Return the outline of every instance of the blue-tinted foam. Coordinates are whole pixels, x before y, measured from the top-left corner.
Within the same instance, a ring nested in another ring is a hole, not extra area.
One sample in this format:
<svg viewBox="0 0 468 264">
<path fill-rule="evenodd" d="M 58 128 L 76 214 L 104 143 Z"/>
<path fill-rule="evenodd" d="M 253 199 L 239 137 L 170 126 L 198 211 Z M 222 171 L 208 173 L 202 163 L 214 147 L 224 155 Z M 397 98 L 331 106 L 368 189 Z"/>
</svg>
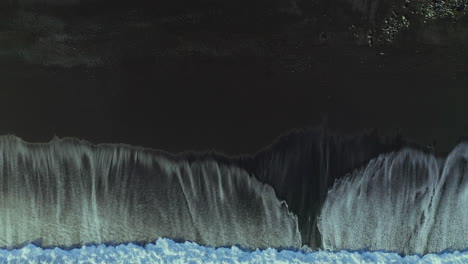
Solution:
<svg viewBox="0 0 468 264">
<path fill-rule="evenodd" d="M 80 248 L 69 250 L 64 250 L 59 248 L 49 249 L 43 249 L 32 244 L 26 246 L 20 249 L 10 250 L 0 250 L 0 263 L 195 263 L 292 263 L 355 264 L 387 263 L 410 264 L 422 264 L 437 263 L 468 264 L 468 251 L 460 252 L 447 252 L 440 254 L 430 254 L 422 256 L 413 255 L 409 256 L 401 256 L 397 253 L 379 252 L 350 252 L 346 251 L 334 252 L 322 251 L 306 253 L 287 250 L 278 251 L 270 248 L 265 250 L 244 251 L 236 247 L 226 248 L 214 248 L 201 246 L 192 242 L 178 243 L 168 239 L 162 238 L 153 243 L 143 247 L 132 244 L 113 246 L 84 246 Z"/>
</svg>

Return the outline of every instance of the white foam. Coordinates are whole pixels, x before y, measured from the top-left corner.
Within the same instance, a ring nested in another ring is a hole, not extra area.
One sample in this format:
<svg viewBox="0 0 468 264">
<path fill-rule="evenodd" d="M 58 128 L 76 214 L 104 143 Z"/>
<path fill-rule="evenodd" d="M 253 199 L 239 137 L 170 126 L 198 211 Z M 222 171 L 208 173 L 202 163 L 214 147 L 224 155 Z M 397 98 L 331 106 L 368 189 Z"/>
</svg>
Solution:
<svg viewBox="0 0 468 264">
<path fill-rule="evenodd" d="M 194 264 L 203 263 L 250 263 L 290 263 L 353 264 L 389 263 L 410 264 L 448 263 L 455 264 L 468 264 L 468 252 L 456 252 L 440 254 L 430 254 L 423 256 L 401 256 L 395 253 L 377 252 L 349 252 L 345 251 L 335 252 L 325 251 L 306 253 L 285 250 L 279 251 L 275 249 L 258 250 L 250 252 L 244 251 L 236 247 L 215 249 L 211 247 L 204 247 L 192 242 L 177 243 L 169 239 L 161 238 L 154 243 L 141 247 L 133 244 L 113 246 L 85 246 L 81 248 L 72 250 L 52 249 L 42 249 L 31 244 L 18 250 L 0 250 L 0 262 L 17 263 L 142 263 L 190 263 Z"/>
</svg>

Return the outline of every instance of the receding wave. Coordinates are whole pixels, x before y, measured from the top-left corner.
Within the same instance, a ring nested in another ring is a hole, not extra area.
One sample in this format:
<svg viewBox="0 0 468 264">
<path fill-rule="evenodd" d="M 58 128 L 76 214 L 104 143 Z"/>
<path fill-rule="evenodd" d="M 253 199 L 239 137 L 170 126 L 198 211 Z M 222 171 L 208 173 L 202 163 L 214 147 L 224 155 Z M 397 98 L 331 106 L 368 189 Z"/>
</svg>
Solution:
<svg viewBox="0 0 468 264">
<path fill-rule="evenodd" d="M 91 244 L 148 243 L 162 237 L 183 241 L 193 241 L 206 246 L 226 246 L 237 245 L 247 248 L 300 248 L 305 245 L 313 249 L 345 250 L 381 250 L 409 254 L 422 254 L 447 250 L 463 250 L 467 248 L 468 204 L 468 178 L 467 174 L 468 144 L 460 144 L 446 157 L 437 157 L 431 152 L 402 146 L 412 145 L 400 137 L 390 138 L 381 137 L 373 133 L 355 136 L 338 136 L 320 128 L 293 131 L 279 138 L 275 143 L 251 156 L 228 157 L 215 153 L 185 153 L 174 155 L 164 152 L 118 144 L 94 144 L 74 139 L 55 139 L 48 143 L 27 143 L 14 136 L 0 136 L 0 247 L 8 248 L 21 246 L 31 242 L 44 247 L 58 246 L 65 248 Z"/>
<path fill-rule="evenodd" d="M 333 182 L 382 153 L 396 149 L 402 144 L 400 140 L 382 138 L 376 135 L 341 136 L 330 133 L 322 129 L 308 129 L 289 132 L 271 145 L 252 156 L 228 157 L 214 153 L 186 153 L 174 155 L 163 152 L 116 144 L 95 145 L 75 139 L 55 139 L 48 143 L 32 144 L 13 136 L 0 136 L 0 189 L 3 190 L 1 204 L 4 211 L 0 217 L 0 224 L 5 227 L 0 232 L 0 246 L 10 247 L 33 241 L 44 246 L 76 246 L 87 243 L 111 243 L 134 242 L 147 243 L 161 237 L 194 241 L 201 244 L 214 246 L 239 245 L 250 248 L 282 247 L 297 248 L 303 245 L 316 249 L 322 247 L 321 236 L 317 228 L 317 217 L 326 198 L 327 190 L 333 186 Z"/>
<path fill-rule="evenodd" d="M 150 242 L 160 237 L 188 240 L 211 246 L 236 245 L 253 248 L 280 247 L 301 247 L 301 241 L 296 217 L 288 211 L 286 204 L 277 199 L 274 190 L 269 186 L 261 183 L 240 168 L 219 164 L 213 160 L 191 161 L 171 158 L 160 153 L 122 145 L 92 145 L 86 142 L 69 139 L 56 139 L 44 144 L 30 144 L 12 136 L 2 136 L 0 140 L 0 247 L 15 247 L 28 242 L 38 243 L 42 246 L 56 246 L 67 247 L 92 243 Z"/>
<path fill-rule="evenodd" d="M 437 158 L 433 155 L 410 149 L 405 149 L 399 152 L 383 155 L 371 161 L 368 165 L 336 183 L 328 194 L 321 213 L 319 224 L 324 248 L 333 250 L 346 249 L 364 249 L 393 251 L 405 253 L 417 253 L 440 252 L 447 249 L 454 250 L 462 250 L 468 247 L 468 144 L 464 143 L 457 146 L 445 159 Z"/>
</svg>

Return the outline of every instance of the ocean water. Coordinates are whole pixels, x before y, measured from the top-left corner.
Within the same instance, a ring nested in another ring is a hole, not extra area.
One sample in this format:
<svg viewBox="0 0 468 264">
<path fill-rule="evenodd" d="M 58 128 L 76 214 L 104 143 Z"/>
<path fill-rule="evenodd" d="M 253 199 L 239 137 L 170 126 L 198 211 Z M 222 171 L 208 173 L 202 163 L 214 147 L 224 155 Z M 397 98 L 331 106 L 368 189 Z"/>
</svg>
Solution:
<svg viewBox="0 0 468 264">
<path fill-rule="evenodd" d="M 246 263 L 291 263 L 352 264 L 377 263 L 422 264 L 437 263 L 464 264 L 468 263 L 468 252 L 450 252 L 439 254 L 429 254 L 421 256 L 415 255 L 402 256 L 396 253 L 359 251 L 349 252 L 344 250 L 337 252 L 323 251 L 313 252 L 281 250 L 270 248 L 265 250 L 245 251 L 234 246 L 227 248 L 217 248 L 201 246 L 193 242 L 178 243 L 170 239 L 160 238 L 154 243 L 148 244 L 144 247 L 133 244 L 110 246 L 101 245 L 95 246 L 84 246 L 80 248 L 69 250 L 64 250 L 59 248 L 49 249 L 43 249 L 32 244 L 26 246 L 20 249 L 0 251 L 0 263 L 194 263 Z"/>
<path fill-rule="evenodd" d="M 466 207 L 468 199 L 468 144 L 462 142 L 444 158 L 411 147 L 380 154 L 349 174 L 341 170 L 333 172 L 333 168 L 348 167 L 345 161 L 362 153 L 361 161 L 370 156 L 369 151 L 361 151 L 359 146 L 368 146 L 359 140 L 350 145 L 348 141 L 336 141 L 332 144 L 325 138 L 314 133 L 309 136 L 292 135 L 300 145 L 298 149 L 293 140 L 282 142 L 286 147 L 270 149 L 249 160 L 238 160 L 200 154 L 188 155 L 173 155 L 160 151 L 119 144 L 94 145 L 88 142 L 75 139 L 55 139 L 48 143 L 32 144 L 13 136 L 0 136 L 0 247 L 7 249 L 20 248 L 31 243 L 43 248 L 77 248 L 87 245 L 121 245 L 132 242 L 141 245 L 148 245 L 160 238 L 169 238 L 178 241 L 191 241 L 210 247 L 238 246 L 249 250 L 273 248 L 299 250 L 304 247 L 339 252 L 343 250 L 361 250 L 393 252 L 403 255 L 408 255 L 463 251 L 468 247 L 468 211 Z M 233 249 L 212 254 L 250 259 L 277 257 L 281 260 L 283 254 L 305 261 L 333 259 L 331 263 L 349 263 L 351 258 L 377 260 L 397 257 L 378 253 L 325 253 L 306 257 L 290 253 L 277 254 L 270 250 L 239 254 Z M 135 251 L 140 258 L 151 258 L 164 254 L 175 255 L 158 249 L 167 246 L 141 248 L 130 246 L 116 248 L 82 248 L 84 256 L 118 256 Z M 185 257 L 196 248 L 194 257 L 204 262 L 209 250 L 191 245 L 187 250 L 181 249 Z M 20 256 L 38 251 L 41 259 L 49 254 L 30 246 L 14 254 Z M 62 253 L 75 257 L 83 253 Z M 180 244 L 170 244 L 177 250 Z M 322 193 L 324 197 L 309 196 Z M 56 261 L 48 258 L 47 263 Z"/>
</svg>

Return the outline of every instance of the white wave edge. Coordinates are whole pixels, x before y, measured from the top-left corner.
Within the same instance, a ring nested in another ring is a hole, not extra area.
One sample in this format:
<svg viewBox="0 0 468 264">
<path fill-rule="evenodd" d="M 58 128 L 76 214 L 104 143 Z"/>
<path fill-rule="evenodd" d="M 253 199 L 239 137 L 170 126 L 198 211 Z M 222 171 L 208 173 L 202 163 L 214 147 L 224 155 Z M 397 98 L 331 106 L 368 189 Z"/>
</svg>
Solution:
<svg viewBox="0 0 468 264">
<path fill-rule="evenodd" d="M 413 255 L 403 256 L 396 253 L 380 252 L 355 252 L 341 251 L 337 252 L 321 251 L 307 253 L 287 250 L 279 250 L 271 248 L 264 250 L 244 251 L 234 246 L 229 248 L 225 247 L 221 248 L 205 247 L 192 242 L 178 243 L 166 238 L 160 238 L 154 243 L 148 244 L 144 247 L 133 244 L 110 246 L 103 245 L 89 246 L 68 250 L 58 248 L 46 249 L 30 244 L 22 248 L 12 250 L 0 249 L 0 263 L 132 263 L 189 263 L 193 264 L 204 263 L 280 263 L 284 264 L 288 263 L 353 264 L 389 263 L 410 264 L 448 263 L 453 264 L 468 264 L 468 251 L 461 252 L 457 251 L 438 254 L 429 254 L 422 256 Z"/>
</svg>

